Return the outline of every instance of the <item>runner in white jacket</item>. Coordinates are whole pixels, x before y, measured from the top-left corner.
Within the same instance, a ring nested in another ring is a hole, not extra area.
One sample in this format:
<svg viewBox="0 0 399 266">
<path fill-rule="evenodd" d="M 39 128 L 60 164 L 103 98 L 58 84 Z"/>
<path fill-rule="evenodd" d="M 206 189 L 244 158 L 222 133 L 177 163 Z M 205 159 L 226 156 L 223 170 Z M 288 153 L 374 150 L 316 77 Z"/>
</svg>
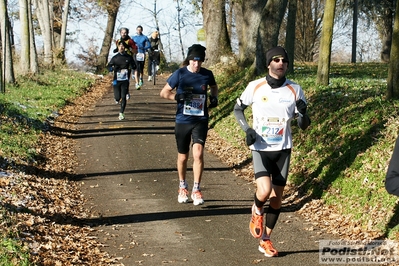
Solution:
<svg viewBox="0 0 399 266">
<path fill-rule="evenodd" d="M 303 90 L 299 85 L 289 80 L 285 76 L 289 63 L 287 53 L 283 47 L 278 46 L 266 51 L 266 58 L 269 71 L 266 77 L 250 82 L 239 98 L 234 108 L 234 114 L 241 127 L 246 133 L 246 141 L 252 152 L 255 179 L 257 187 L 252 208 L 252 215 L 249 227 L 252 235 L 256 238 L 261 238 L 258 250 L 268 257 L 279 256 L 277 251 L 270 240 L 270 236 L 280 214 L 283 191 L 286 184 L 288 174 L 292 144 L 291 127 L 290 127 L 292 119 L 296 118 L 301 129 L 306 129 L 310 124 L 310 119 L 306 112 L 307 105 Z M 249 127 L 243 111 L 250 105 L 252 106 L 253 120 L 253 126 Z M 270 202 L 266 216 L 265 227 L 263 222 L 264 212 L 264 205 L 268 199 Z"/>
</svg>

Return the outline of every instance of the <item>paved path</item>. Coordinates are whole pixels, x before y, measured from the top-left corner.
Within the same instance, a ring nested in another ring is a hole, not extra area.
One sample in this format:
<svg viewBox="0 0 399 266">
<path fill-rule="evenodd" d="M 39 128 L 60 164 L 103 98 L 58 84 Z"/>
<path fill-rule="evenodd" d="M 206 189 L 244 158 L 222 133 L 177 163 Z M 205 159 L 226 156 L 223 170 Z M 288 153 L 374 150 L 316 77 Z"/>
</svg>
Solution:
<svg viewBox="0 0 399 266">
<path fill-rule="evenodd" d="M 119 259 L 122 265 L 208 265 L 212 266 L 229 265 L 319 265 L 318 248 L 317 240 L 321 237 L 316 230 L 306 230 L 312 226 L 303 222 L 296 214 L 283 209 L 272 238 L 280 256 L 276 258 L 267 258 L 257 250 L 258 241 L 249 234 L 248 226 L 254 190 L 254 185 L 237 177 L 212 154 L 205 153 L 205 170 L 202 183 L 202 189 L 205 200 L 205 205 L 195 206 L 191 203 L 180 205 L 177 200 L 178 179 L 176 169 L 177 154 L 173 132 L 175 103 L 160 98 L 159 93 L 166 80 L 161 78 L 160 85 L 155 86 L 145 83 L 141 91 L 131 90 L 132 99 L 127 104 L 124 121 L 118 121 L 118 106 L 114 104 L 111 91 L 80 119 L 77 133 L 79 166 L 76 170 L 81 176 L 84 183 L 83 192 L 88 200 L 87 205 L 93 215 L 88 221 L 98 230 L 96 234 L 104 245 L 104 250 Z M 190 157 L 188 177 L 188 182 L 191 188 L 193 182 Z"/>
</svg>

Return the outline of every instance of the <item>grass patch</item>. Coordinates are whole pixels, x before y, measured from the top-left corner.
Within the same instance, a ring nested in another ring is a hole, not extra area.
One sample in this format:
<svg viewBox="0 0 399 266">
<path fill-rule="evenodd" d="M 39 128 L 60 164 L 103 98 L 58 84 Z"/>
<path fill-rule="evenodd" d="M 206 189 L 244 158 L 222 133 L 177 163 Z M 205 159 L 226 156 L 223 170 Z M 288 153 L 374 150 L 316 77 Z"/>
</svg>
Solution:
<svg viewBox="0 0 399 266">
<path fill-rule="evenodd" d="M 36 154 L 35 149 L 35 144 L 41 132 L 46 129 L 48 123 L 58 115 L 58 110 L 69 103 L 73 99 L 83 94 L 88 87 L 94 82 L 94 77 L 84 73 L 59 70 L 45 72 L 41 75 L 30 77 L 19 77 L 17 85 L 7 85 L 5 94 L 0 94 L 0 157 L 4 160 L 21 160 L 27 162 L 34 160 Z"/>
<path fill-rule="evenodd" d="M 15 240 L 11 238 L 3 238 L 3 239 L 0 243 L 0 265 L 5 266 L 16 266 L 14 265 L 22 266 L 26 266 L 30 265 L 29 258 L 29 253 L 27 249 L 28 248 L 23 247 L 22 244 Z"/>
</svg>

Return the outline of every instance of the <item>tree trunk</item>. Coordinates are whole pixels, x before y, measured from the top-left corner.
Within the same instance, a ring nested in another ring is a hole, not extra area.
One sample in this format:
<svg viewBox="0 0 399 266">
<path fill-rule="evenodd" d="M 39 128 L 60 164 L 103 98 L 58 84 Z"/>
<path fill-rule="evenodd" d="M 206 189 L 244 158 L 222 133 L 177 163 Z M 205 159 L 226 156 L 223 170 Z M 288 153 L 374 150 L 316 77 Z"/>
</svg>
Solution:
<svg viewBox="0 0 399 266">
<path fill-rule="evenodd" d="M 0 68 L 2 69 L 1 78 L 5 80 L 1 80 L 2 90 L 5 90 L 4 86 L 5 82 L 10 83 L 15 83 L 15 80 L 13 62 L 11 44 L 10 34 L 8 33 L 12 32 L 12 28 L 10 31 L 10 23 L 7 10 L 7 0 L 0 0 L 0 24 L 1 34 L 2 54 L 1 59 L 2 59 Z"/>
<path fill-rule="evenodd" d="M 399 99 L 399 0 L 396 5 L 396 10 L 394 18 L 394 22 L 392 42 L 390 54 L 390 60 L 388 72 L 388 76 L 387 85 L 388 85 L 387 92 L 387 99 Z"/>
<path fill-rule="evenodd" d="M 65 59 L 65 53 L 66 33 L 68 19 L 68 15 L 69 7 L 70 0 L 65 0 L 63 8 L 62 17 L 62 26 L 60 39 L 59 50 L 58 54 L 57 59 L 60 59 L 62 64 L 65 64 L 66 60 Z"/>
<path fill-rule="evenodd" d="M 322 32 L 320 47 L 319 52 L 319 58 L 316 83 L 320 85 L 325 85 L 326 87 L 329 83 L 329 75 L 331 55 L 331 51 L 333 31 L 335 11 L 336 5 L 336 0 L 326 0 L 326 6 L 325 4 Z"/>
<path fill-rule="evenodd" d="M 225 10 L 226 0 L 202 0 L 203 19 L 203 23 L 205 28 L 206 38 L 206 48 L 207 46 L 205 64 L 210 65 L 214 65 L 220 61 L 220 56 L 225 55 L 230 55 L 232 51 L 230 43 L 230 39 L 228 33 L 226 19 L 226 8 Z"/>
<path fill-rule="evenodd" d="M 181 17 L 182 9 L 180 5 L 181 0 L 177 0 L 176 2 L 177 6 L 176 5 L 177 13 L 177 29 L 179 37 L 179 42 L 181 50 L 183 61 L 186 56 L 185 55 L 185 53 L 182 38 L 182 32 L 181 27 L 182 21 Z"/>
<path fill-rule="evenodd" d="M 28 14 L 29 31 L 29 35 L 30 59 L 30 73 L 35 74 L 39 71 L 38 62 L 35 39 L 33 22 L 32 15 L 32 0 L 28 0 L 28 9 L 29 7 Z"/>
<path fill-rule="evenodd" d="M 285 44 L 285 48 L 287 52 L 289 60 L 288 71 L 292 73 L 294 72 L 294 61 L 295 43 L 296 23 L 297 1 L 299 0 L 289 0 L 288 14 L 287 18 L 286 35 Z"/>
<path fill-rule="evenodd" d="M 112 43 L 112 38 L 115 26 L 117 16 L 120 5 L 120 0 L 115 0 L 106 6 L 106 10 L 108 14 L 107 24 L 103 41 L 97 63 L 96 68 L 96 72 L 98 73 L 102 73 L 105 71 L 105 67 L 108 61 L 108 57 L 109 53 Z"/>
<path fill-rule="evenodd" d="M 20 26 L 20 33 L 21 45 L 19 65 L 19 70 L 21 75 L 25 75 L 29 73 L 30 59 L 30 49 L 29 45 L 30 35 L 29 28 L 28 1 L 26 0 L 19 0 L 19 4 Z"/>
<path fill-rule="evenodd" d="M 234 2 L 235 22 L 237 26 L 236 26 L 238 41 L 238 47 L 239 51 L 238 56 L 239 64 L 243 67 L 248 67 L 253 63 L 255 59 L 255 55 L 257 47 L 258 28 L 262 17 L 262 10 L 266 4 L 267 0 L 246 0 L 245 2 L 241 1 Z"/>
<path fill-rule="evenodd" d="M 34 0 L 36 8 L 36 12 L 40 27 L 42 33 L 44 53 L 44 63 L 49 64 L 47 65 L 52 65 L 53 61 L 53 54 L 52 47 L 53 49 L 52 30 L 52 16 L 50 13 L 50 9 L 52 13 L 52 5 L 49 0 Z"/>
<path fill-rule="evenodd" d="M 258 33 L 256 54 L 255 62 L 256 70 L 256 74 L 259 75 L 266 72 L 268 68 L 266 64 L 266 51 L 269 49 L 278 45 L 278 39 L 281 25 L 287 5 L 288 0 L 268 0 L 265 6 L 262 11 L 262 17 L 260 25 L 259 23 Z"/>
<path fill-rule="evenodd" d="M 252 74 L 257 75 L 264 73 L 267 70 L 265 54 L 266 50 L 278 44 L 279 31 L 288 0 L 249 0 L 240 2 L 234 3 L 234 8 L 236 20 L 238 41 L 239 43 L 239 62 L 242 67 L 247 67 L 252 65 Z"/>
<path fill-rule="evenodd" d="M 352 50 L 351 63 L 356 63 L 357 49 L 357 34 L 358 16 L 358 0 L 354 0 L 353 9 L 353 16 L 352 35 Z"/>
<path fill-rule="evenodd" d="M 390 55 L 392 39 L 392 22 L 394 18 L 393 17 L 393 12 L 390 8 L 386 8 L 384 13 L 385 13 L 383 17 L 383 22 L 384 26 L 383 26 L 382 45 L 381 60 L 384 62 L 389 62 L 390 60 Z"/>
</svg>

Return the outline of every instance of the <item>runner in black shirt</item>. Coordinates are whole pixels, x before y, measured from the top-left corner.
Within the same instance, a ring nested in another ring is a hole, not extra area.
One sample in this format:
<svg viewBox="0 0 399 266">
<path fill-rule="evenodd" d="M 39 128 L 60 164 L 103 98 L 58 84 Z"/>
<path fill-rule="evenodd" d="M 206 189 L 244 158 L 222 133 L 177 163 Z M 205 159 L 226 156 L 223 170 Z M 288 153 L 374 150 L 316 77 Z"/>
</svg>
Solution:
<svg viewBox="0 0 399 266">
<path fill-rule="evenodd" d="M 123 41 L 118 40 L 118 52 L 110 61 L 107 65 L 107 69 L 114 72 L 113 84 L 115 101 L 118 105 L 119 102 L 121 105 L 120 107 L 119 120 L 125 119 L 124 112 L 126 105 L 126 95 L 128 91 L 129 83 L 129 77 L 130 79 L 129 73 L 137 68 L 136 67 L 133 57 L 126 53 Z"/>
</svg>

